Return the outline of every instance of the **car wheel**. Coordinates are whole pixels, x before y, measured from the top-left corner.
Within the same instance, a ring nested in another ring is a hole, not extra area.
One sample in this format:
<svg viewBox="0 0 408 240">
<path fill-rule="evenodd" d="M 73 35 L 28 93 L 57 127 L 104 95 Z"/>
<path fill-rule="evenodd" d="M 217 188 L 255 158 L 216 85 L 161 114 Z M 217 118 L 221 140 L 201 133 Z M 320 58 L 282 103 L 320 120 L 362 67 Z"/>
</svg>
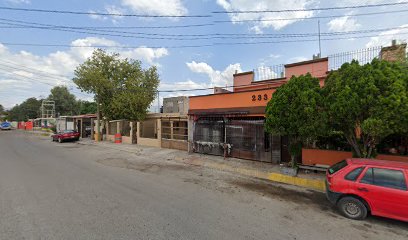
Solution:
<svg viewBox="0 0 408 240">
<path fill-rule="evenodd" d="M 368 212 L 367 208 L 362 201 L 356 198 L 352 197 L 345 197 L 341 199 L 338 201 L 337 206 L 340 211 L 345 217 L 356 220 L 361 220 L 367 217 Z"/>
<path fill-rule="evenodd" d="M 62 139 L 60 138 L 58 138 L 58 142 L 61 143 L 62 143 Z"/>
</svg>

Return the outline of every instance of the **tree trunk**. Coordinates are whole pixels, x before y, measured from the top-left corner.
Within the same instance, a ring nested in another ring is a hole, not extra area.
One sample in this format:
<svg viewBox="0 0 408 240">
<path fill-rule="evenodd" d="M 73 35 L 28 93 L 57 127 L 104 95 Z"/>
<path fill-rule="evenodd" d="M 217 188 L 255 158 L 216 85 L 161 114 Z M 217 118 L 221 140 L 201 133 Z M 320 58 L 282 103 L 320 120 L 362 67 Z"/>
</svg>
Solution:
<svg viewBox="0 0 408 240">
<path fill-rule="evenodd" d="M 358 143 L 355 138 L 355 136 L 346 136 L 346 139 L 349 144 L 350 144 L 353 149 L 355 153 L 356 157 L 362 157 L 361 151 L 358 145 Z"/>
<path fill-rule="evenodd" d="M 295 155 L 291 155 L 291 167 L 294 168 L 296 159 L 296 156 Z"/>
<path fill-rule="evenodd" d="M 374 147 L 370 146 L 368 151 L 367 154 L 366 158 L 372 158 L 372 152 L 373 148 Z"/>
</svg>

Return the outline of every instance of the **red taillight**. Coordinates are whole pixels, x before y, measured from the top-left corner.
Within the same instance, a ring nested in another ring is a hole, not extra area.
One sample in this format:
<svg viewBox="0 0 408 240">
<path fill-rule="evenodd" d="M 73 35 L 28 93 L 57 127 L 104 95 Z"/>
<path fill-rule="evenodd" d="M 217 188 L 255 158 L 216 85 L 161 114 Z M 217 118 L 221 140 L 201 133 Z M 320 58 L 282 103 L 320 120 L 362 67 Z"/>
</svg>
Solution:
<svg viewBox="0 0 408 240">
<path fill-rule="evenodd" d="M 330 187 L 332 183 L 332 176 L 328 175 L 327 176 L 327 182 Z"/>
<path fill-rule="evenodd" d="M 70 135 L 68 134 L 63 134 L 63 137 L 68 137 Z"/>
</svg>

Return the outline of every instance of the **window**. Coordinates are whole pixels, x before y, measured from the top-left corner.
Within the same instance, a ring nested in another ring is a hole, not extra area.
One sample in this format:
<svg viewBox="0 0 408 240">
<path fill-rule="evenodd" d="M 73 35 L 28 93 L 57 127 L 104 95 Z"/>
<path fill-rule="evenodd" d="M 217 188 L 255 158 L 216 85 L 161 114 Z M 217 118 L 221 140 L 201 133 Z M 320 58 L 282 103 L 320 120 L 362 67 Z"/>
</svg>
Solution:
<svg viewBox="0 0 408 240">
<path fill-rule="evenodd" d="M 130 137 L 131 131 L 130 121 L 124 120 L 123 122 L 119 122 L 122 136 L 125 136 Z"/>
<path fill-rule="evenodd" d="M 385 169 L 375 168 L 373 169 L 374 173 L 374 184 L 378 186 L 403 190 L 407 189 L 404 175 L 402 171 L 397 170 Z"/>
<path fill-rule="evenodd" d="M 407 190 L 406 181 L 403 172 L 399 170 L 386 169 L 378 168 L 369 168 L 361 181 L 361 183 L 365 183 L 383 187 L 396 189 L 403 190 Z"/>
<path fill-rule="evenodd" d="M 364 176 L 363 177 L 360 182 L 363 183 L 370 184 L 374 184 L 373 177 L 373 168 L 369 168 L 366 172 Z"/>
<path fill-rule="evenodd" d="M 342 169 L 348 165 L 346 160 L 344 160 L 342 161 L 337 163 L 330 167 L 328 170 L 330 174 L 333 174 Z"/>
<path fill-rule="evenodd" d="M 117 133 L 117 123 L 116 121 L 114 122 L 110 122 L 108 123 L 109 131 L 109 135 L 113 135 Z"/>
<path fill-rule="evenodd" d="M 167 120 L 162 120 L 162 138 L 164 139 L 183 140 L 187 141 L 188 139 L 188 122 L 186 121 L 177 120 L 171 121 L 172 120 L 165 121 Z"/>
<path fill-rule="evenodd" d="M 139 123 L 140 137 L 142 138 L 146 138 L 157 139 L 157 119 L 148 119 L 144 121 Z"/>
<path fill-rule="evenodd" d="M 365 167 L 360 167 L 358 168 L 357 168 L 348 173 L 345 177 L 346 180 L 355 181 L 356 181 L 359 176 L 363 170 L 364 168 Z"/>
</svg>

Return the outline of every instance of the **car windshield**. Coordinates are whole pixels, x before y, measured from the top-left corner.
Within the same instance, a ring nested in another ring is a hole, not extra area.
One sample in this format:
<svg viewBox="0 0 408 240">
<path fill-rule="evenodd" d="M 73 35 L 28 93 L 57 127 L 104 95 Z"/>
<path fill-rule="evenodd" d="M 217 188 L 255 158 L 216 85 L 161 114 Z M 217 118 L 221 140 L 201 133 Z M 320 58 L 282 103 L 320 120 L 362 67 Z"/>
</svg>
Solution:
<svg viewBox="0 0 408 240">
<path fill-rule="evenodd" d="M 64 130 L 63 133 L 73 133 L 75 131 L 73 130 Z"/>
<path fill-rule="evenodd" d="M 328 170 L 329 173 L 332 174 L 333 174 L 342 169 L 348 165 L 346 160 L 342 160 L 344 161 L 341 161 L 331 166 Z"/>
</svg>

